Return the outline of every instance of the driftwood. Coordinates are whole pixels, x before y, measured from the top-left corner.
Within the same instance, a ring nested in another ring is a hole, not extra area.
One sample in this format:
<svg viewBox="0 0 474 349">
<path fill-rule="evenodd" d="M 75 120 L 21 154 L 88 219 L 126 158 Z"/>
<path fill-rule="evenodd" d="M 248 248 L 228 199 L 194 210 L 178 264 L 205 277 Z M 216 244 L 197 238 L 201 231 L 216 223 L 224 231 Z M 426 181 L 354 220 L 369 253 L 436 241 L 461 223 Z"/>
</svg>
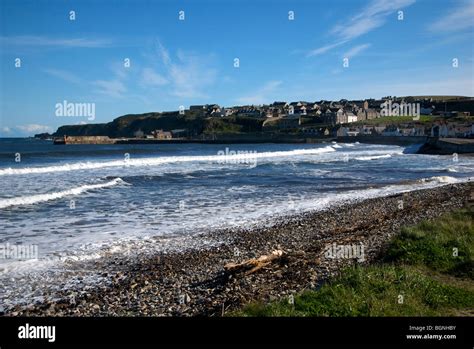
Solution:
<svg viewBox="0 0 474 349">
<path fill-rule="evenodd" d="M 245 271 L 245 275 L 253 273 L 260 269 L 265 267 L 274 261 L 282 257 L 284 251 L 280 250 L 274 250 L 271 254 L 267 255 L 263 255 L 258 258 L 253 258 L 245 261 L 241 263 L 234 263 L 232 262 L 225 265 L 224 268 L 227 272 L 235 273 L 237 272 L 241 272 Z"/>
</svg>

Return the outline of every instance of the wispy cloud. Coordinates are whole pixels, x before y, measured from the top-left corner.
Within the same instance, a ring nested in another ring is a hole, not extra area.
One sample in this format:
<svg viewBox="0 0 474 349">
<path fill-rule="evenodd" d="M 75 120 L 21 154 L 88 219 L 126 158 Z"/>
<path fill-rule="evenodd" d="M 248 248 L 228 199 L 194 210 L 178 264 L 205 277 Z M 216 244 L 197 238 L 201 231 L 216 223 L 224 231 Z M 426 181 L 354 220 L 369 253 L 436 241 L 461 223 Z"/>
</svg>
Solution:
<svg viewBox="0 0 474 349">
<path fill-rule="evenodd" d="M 29 134 L 36 133 L 52 132 L 52 128 L 48 126 L 37 124 L 26 124 L 24 125 L 19 125 L 14 128 L 16 128 L 22 132 Z"/>
<path fill-rule="evenodd" d="M 141 81 L 142 85 L 152 87 L 162 86 L 168 84 L 168 80 L 160 74 L 156 72 L 153 68 L 144 68 L 142 71 L 141 77 Z"/>
<path fill-rule="evenodd" d="M 340 41 L 333 44 L 326 45 L 312 50 L 307 53 L 307 56 L 310 57 L 320 55 L 325 53 L 330 50 L 347 42 L 347 40 L 343 40 L 345 41 Z"/>
<path fill-rule="evenodd" d="M 255 105 L 261 104 L 268 103 L 273 96 L 277 90 L 282 84 L 282 81 L 277 80 L 269 81 L 254 93 L 248 96 L 244 96 L 237 99 L 237 102 L 244 104 Z"/>
<path fill-rule="evenodd" d="M 326 45 L 308 52 L 307 56 L 316 56 L 327 52 L 349 41 L 368 33 L 377 28 L 382 26 L 387 20 L 388 16 L 405 7 L 412 5 L 417 0 L 374 0 L 355 15 L 336 25 L 330 30 L 330 34 L 335 37 L 335 43 Z"/>
<path fill-rule="evenodd" d="M 112 72 L 112 77 L 108 79 L 99 79 L 91 82 L 90 84 L 95 88 L 95 92 L 109 97 L 115 98 L 119 98 L 123 97 L 128 90 L 126 83 L 128 80 L 132 67 L 126 68 L 123 62 L 117 61 L 110 64 L 109 68 Z"/>
<path fill-rule="evenodd" d="M 73 38 L 55 38 L 43 36 L 0 36 L 0 44 L 3 45 L 35 47 L 44 47 L 67 48 L 97 48 L 110 46 L 111 42 L 109 40 L 101 39 Z"/>
<path fill-rule="evenodd" d="M 124 93 L 128 90 L 127 89 L 123 82 L 117 79 L 113 79 L 115 80 L 97 80 L 93 82 L 93 84 L 96 88 L 96 92 L 107 96 L 116 98 L 123 97 Z"/>
<path fill-rule="evenodd" d="M 363 44 L 356 46 L 352 48 L 343 55 L 346 58 L 352 58 L 359 54 L 371 46 L 371 44 L 367 43 L 368 44 Z"/>
<path fill-rule="evenodd" d="M 351 40 L 367 33 L 381 26 L 385 23 L 388 16 L 396 11 L 413 4 L 417 0 L 374 0 L 370 3 L 356 15 L 352 17 L 348 20 L 341 24 L 336 25 L 331 31 L 332 33 L 345 40 Z"/>
<path fill-rule="evenodd" d="M 157 43 L 157 50 L 160 57 L 163 63 L 167 66 L 170 64 L 171 64 L 171 60 L 169 52 L 162 44 L 159 40 Z"/>
<path fill-rule="evenodd" d="M 474 27 L 474 1 L 463 1 L 460 5 L 453 9 L 448 13 L 444 15 L 429 26 L 428 29 L 435 32 L 450 33 L 456 31 L 460 31 L 468 29 Z"/>
<path fill-rule="evenodd" d="M 44 71 L 44 72 L 52 76 L 71 83 L 78 84 L 82 83 L 83 81 L 80 77 L 75 74 L 65 70 L 56 69 L 52 68 L 47 68 L 42 70 Z"/>
<path fill-rule="evenodd" d="M 158 41 L 157 49 L 158 57 L 160 62 L 159 71 L 147 71 L 151 74 L 148 79 L 149 83 L 165 85 L 165 80 L 169 85 L 170 94 L 176 97 L 189 99 L 198 98 L 207 98 L 206 89 L 210 86 L 214 84 L 217 78 L 217 70 L 211 67 L 212 55 L 207 55 L 203 56 L 196 53 L 178 50 L 174 60 L 166 48 Z"/>
</svg>

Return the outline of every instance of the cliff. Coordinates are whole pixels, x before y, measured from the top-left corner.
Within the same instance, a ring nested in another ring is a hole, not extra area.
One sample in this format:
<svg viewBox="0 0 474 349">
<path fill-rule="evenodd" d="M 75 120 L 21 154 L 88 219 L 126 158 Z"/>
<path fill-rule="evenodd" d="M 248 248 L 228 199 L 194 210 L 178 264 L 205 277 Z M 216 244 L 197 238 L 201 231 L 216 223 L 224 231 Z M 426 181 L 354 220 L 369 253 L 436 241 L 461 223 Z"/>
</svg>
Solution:
<svg viewBox="0 0 474 349">
<path fill-rule="evenodd" d="M 145 134 L 151 134 L 153 130 L 161 129 L 168 131 L 175 129 L 185 129 L 188 136 L 195 136 L 201 134 L 239 132 L 257 132 L 261 131 L 263 120 L 247 117 L 239 117 L 233 116 L 218 118 L 205 118 L 191 112 L 187 111 L 185 115 L 181 115 L 177 112 L 134 114 L 130 114 L 118 117 L 111 122 L 99 124 L 69 125 L 59 127 L 52 137 L 75 136 L 107 136 L 111 138 L 128 137 L 133 137 L 137 131 L 141 131 Z"/>
</svg>

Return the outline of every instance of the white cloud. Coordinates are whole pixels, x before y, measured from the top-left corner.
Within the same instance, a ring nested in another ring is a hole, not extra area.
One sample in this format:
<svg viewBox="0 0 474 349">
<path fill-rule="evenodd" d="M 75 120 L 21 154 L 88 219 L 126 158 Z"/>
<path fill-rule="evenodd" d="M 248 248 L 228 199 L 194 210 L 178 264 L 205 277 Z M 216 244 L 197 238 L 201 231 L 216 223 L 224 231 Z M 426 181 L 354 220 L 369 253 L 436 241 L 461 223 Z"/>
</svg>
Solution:
<svg viewBox="0 0 474 349">
<path fill-rule="evenodd" d="M 170 93 L 175 96 L 181 98 L 206 98 L 207 96 L 205 92 L 206 88 L 214 84 L 217 77 L 217 71 L 209 66 L 212 56 L 204 56 L 179 50 L 176 55 L 177 60 L 172 60 L 167 50 L 160 44 L 160 54 L 165 70 L 164 77 L 171 85 Z"/>
<path fill-rule="evenodd" d="M 270 100 L 273 96 L 278 88 L 282 85 L 282 81 L 277 80 L 269 81 L 254 93 L 248 96 L 244 96 L 237 99 L 238 102 L 243 104 L 256 105 L 262 104 L 270 102 Z"/>
<path fill-rule="evenodd" d="M 326 45 L 310 51 L 307 55 L 309 57 L 320 55 L 332 49 L 345 43 L 347 41 L 340 41 L 333 44 Z"/>
<path fill-rule="evenodd" d="M 467 29 L 474 27 L 474 1 L 466 1 L 461 3 L 461 5 L 455 8 L 448 13 L 444 15 L 429 26 L 429 30 L 436 32 L 450 32 L 459 31 Z"/>
<path fill-rule="evenodd" d="M 11 129 L 8 127 L 2 127 L 1 131 L 4 133 L 11 133 Z"/>
<path fill-rule="evenodd" d="M 344 57 L 351 58 L 355 57 L 357 55 L 372 45 L 370 44 L 362 44 L 352 48 L 344 54 Z"/>
<path fill-rule="evenodd" d="M 413 4 L 417 0 L 374 0 L 370 3 L 357 14 L 349 18 L 342 23 L 337 24 L 331 29 L 330 33 L 336 37 L 338 41 L 334 44 L 330 44 L 310 51 L 307 55 L 310 56 L 314 56 L 325 53 L 342 44 L 368 33 L 386 23 L 388 16 L 394 14 L 395 12 Z"/>
<path fill-rule="evenodd" d="M 51 127 L 43 125 L 35 124 L 24 124 L 26 125 L 22 125 L 16 126 L 16 128 L 25 133 L 31 134 L 34 133 L 39 133 L 50 132 L 52 131 Z"/>
<path fill-rule="evenodd" d="M 73 47 L 82 48 L 95 48 L 106 47 L 110 45 L 110 41 L 102 39 L 73 38 L 53 38 L 42 36 L 2 36 L 0 39 L 0 44 L 5 45 L 19 46 L 38 47 L 46 47 L 69 48 Z"/>
<path fill-rule="evenodd" d="M 185 98 L 203 98 L 207 97 L 206 93 L 204 92 L 205 88 L 213 84 L 216 79 L 217 74 L 216 70 L 202 66 L 201 63 L 191 61 L 183 64 L 173 64 L 170 69 L 170 79 L 174 86 L 172 94 L 178 97 Z"/>
<path fill-rule="evenodd" d="M 152 86 L 150 87 L 157 86 L 162 86 L 168 84 L 168 80 L 164 77 L 156 72 L 151 68 L 144 68 L 142 72 L 141 81 L 141 83 L 145 86 Z"/>
<path fill-rule="evenodd" d="M 124 61 L 115 61 L 117 62 L 114 62 L 110 65 L 110 69 L 113 73 L 118 79 L 122 80 L 127 78 L 127 74 L 134 68 L 133 61 L 130 67 L 125 67 L 124 65 Z"/>
<path fill-rule="evenodd" d="M 388 16 L 396 11 L 400 10 L 405 7 L 412 5 L 417 0 L 373 0 L 359 13 L 343 23 L 344 24 L 339 24 L 334 27 L 331 32 L 341 38 L 346 40 L 350 40 L 372 31 L 372 30 L 381 26 L 385 23 Z"/>
<path fill-rule="evenodd" d="M 82 79 L 78 76 L 70 72 L 63 70 L 49 68 L 42 70 L 45 72 L 50 75 L 71 83 L 80 84 L 82 83 Z"/>
<path fill-rule="evenodd" d="M 93 82 L 93 85 L 97 87 L 96 92 L 112 97 L 122 97 L 123 95 L 127 90 L 127 89 L 121 80 L 116 79 L 114 80 L 97 80 Z"/>
<path fill-rule="evenodd" d="M 162 44 L 162 43 L 158 41 L 157 46 L 158 53 L 161 59 L 165 65 L 169 65 L 171 63 L 171 59 L 168 51 Z"/>
</svg>

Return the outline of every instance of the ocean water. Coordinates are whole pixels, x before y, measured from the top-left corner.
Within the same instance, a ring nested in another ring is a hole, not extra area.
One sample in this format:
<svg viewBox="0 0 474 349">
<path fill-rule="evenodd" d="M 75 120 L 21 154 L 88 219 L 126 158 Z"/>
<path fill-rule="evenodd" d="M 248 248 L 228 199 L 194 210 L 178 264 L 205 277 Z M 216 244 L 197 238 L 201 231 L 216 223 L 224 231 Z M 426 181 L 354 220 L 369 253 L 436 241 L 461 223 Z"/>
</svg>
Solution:
<svg viewBox="0 0 474 349">
<path fill-rule="evenodd" d="M 68 256 L 79 258 L 99 258 L 98 252 L 125 242 L 139 242 L 155 237 L 178 238 L 221 228 L 249 227 L 271 221 L 275 217 L 289 215 L 304 211 L 323 209 L 340 202 L 387 195 L 400 192 L 471 180 L 474 176 L 474 158 L 414 154 L 415 147 L 380 145 L 331 143 L 315 144 L 262 144 L 218 145 L 195 144 L 131 145 L 54 145 L 50 142 L 31 139 L 0 139 L 0 245 L 37 245 L 38 259 L 33 265 L 39 268 L 44 260 L 49 262 Z M 5 258 L 0 260 L 0 268 L 3 273 L 10 273 L 24 266 L 33 267 L 28 261 Z"/>
</svg>

